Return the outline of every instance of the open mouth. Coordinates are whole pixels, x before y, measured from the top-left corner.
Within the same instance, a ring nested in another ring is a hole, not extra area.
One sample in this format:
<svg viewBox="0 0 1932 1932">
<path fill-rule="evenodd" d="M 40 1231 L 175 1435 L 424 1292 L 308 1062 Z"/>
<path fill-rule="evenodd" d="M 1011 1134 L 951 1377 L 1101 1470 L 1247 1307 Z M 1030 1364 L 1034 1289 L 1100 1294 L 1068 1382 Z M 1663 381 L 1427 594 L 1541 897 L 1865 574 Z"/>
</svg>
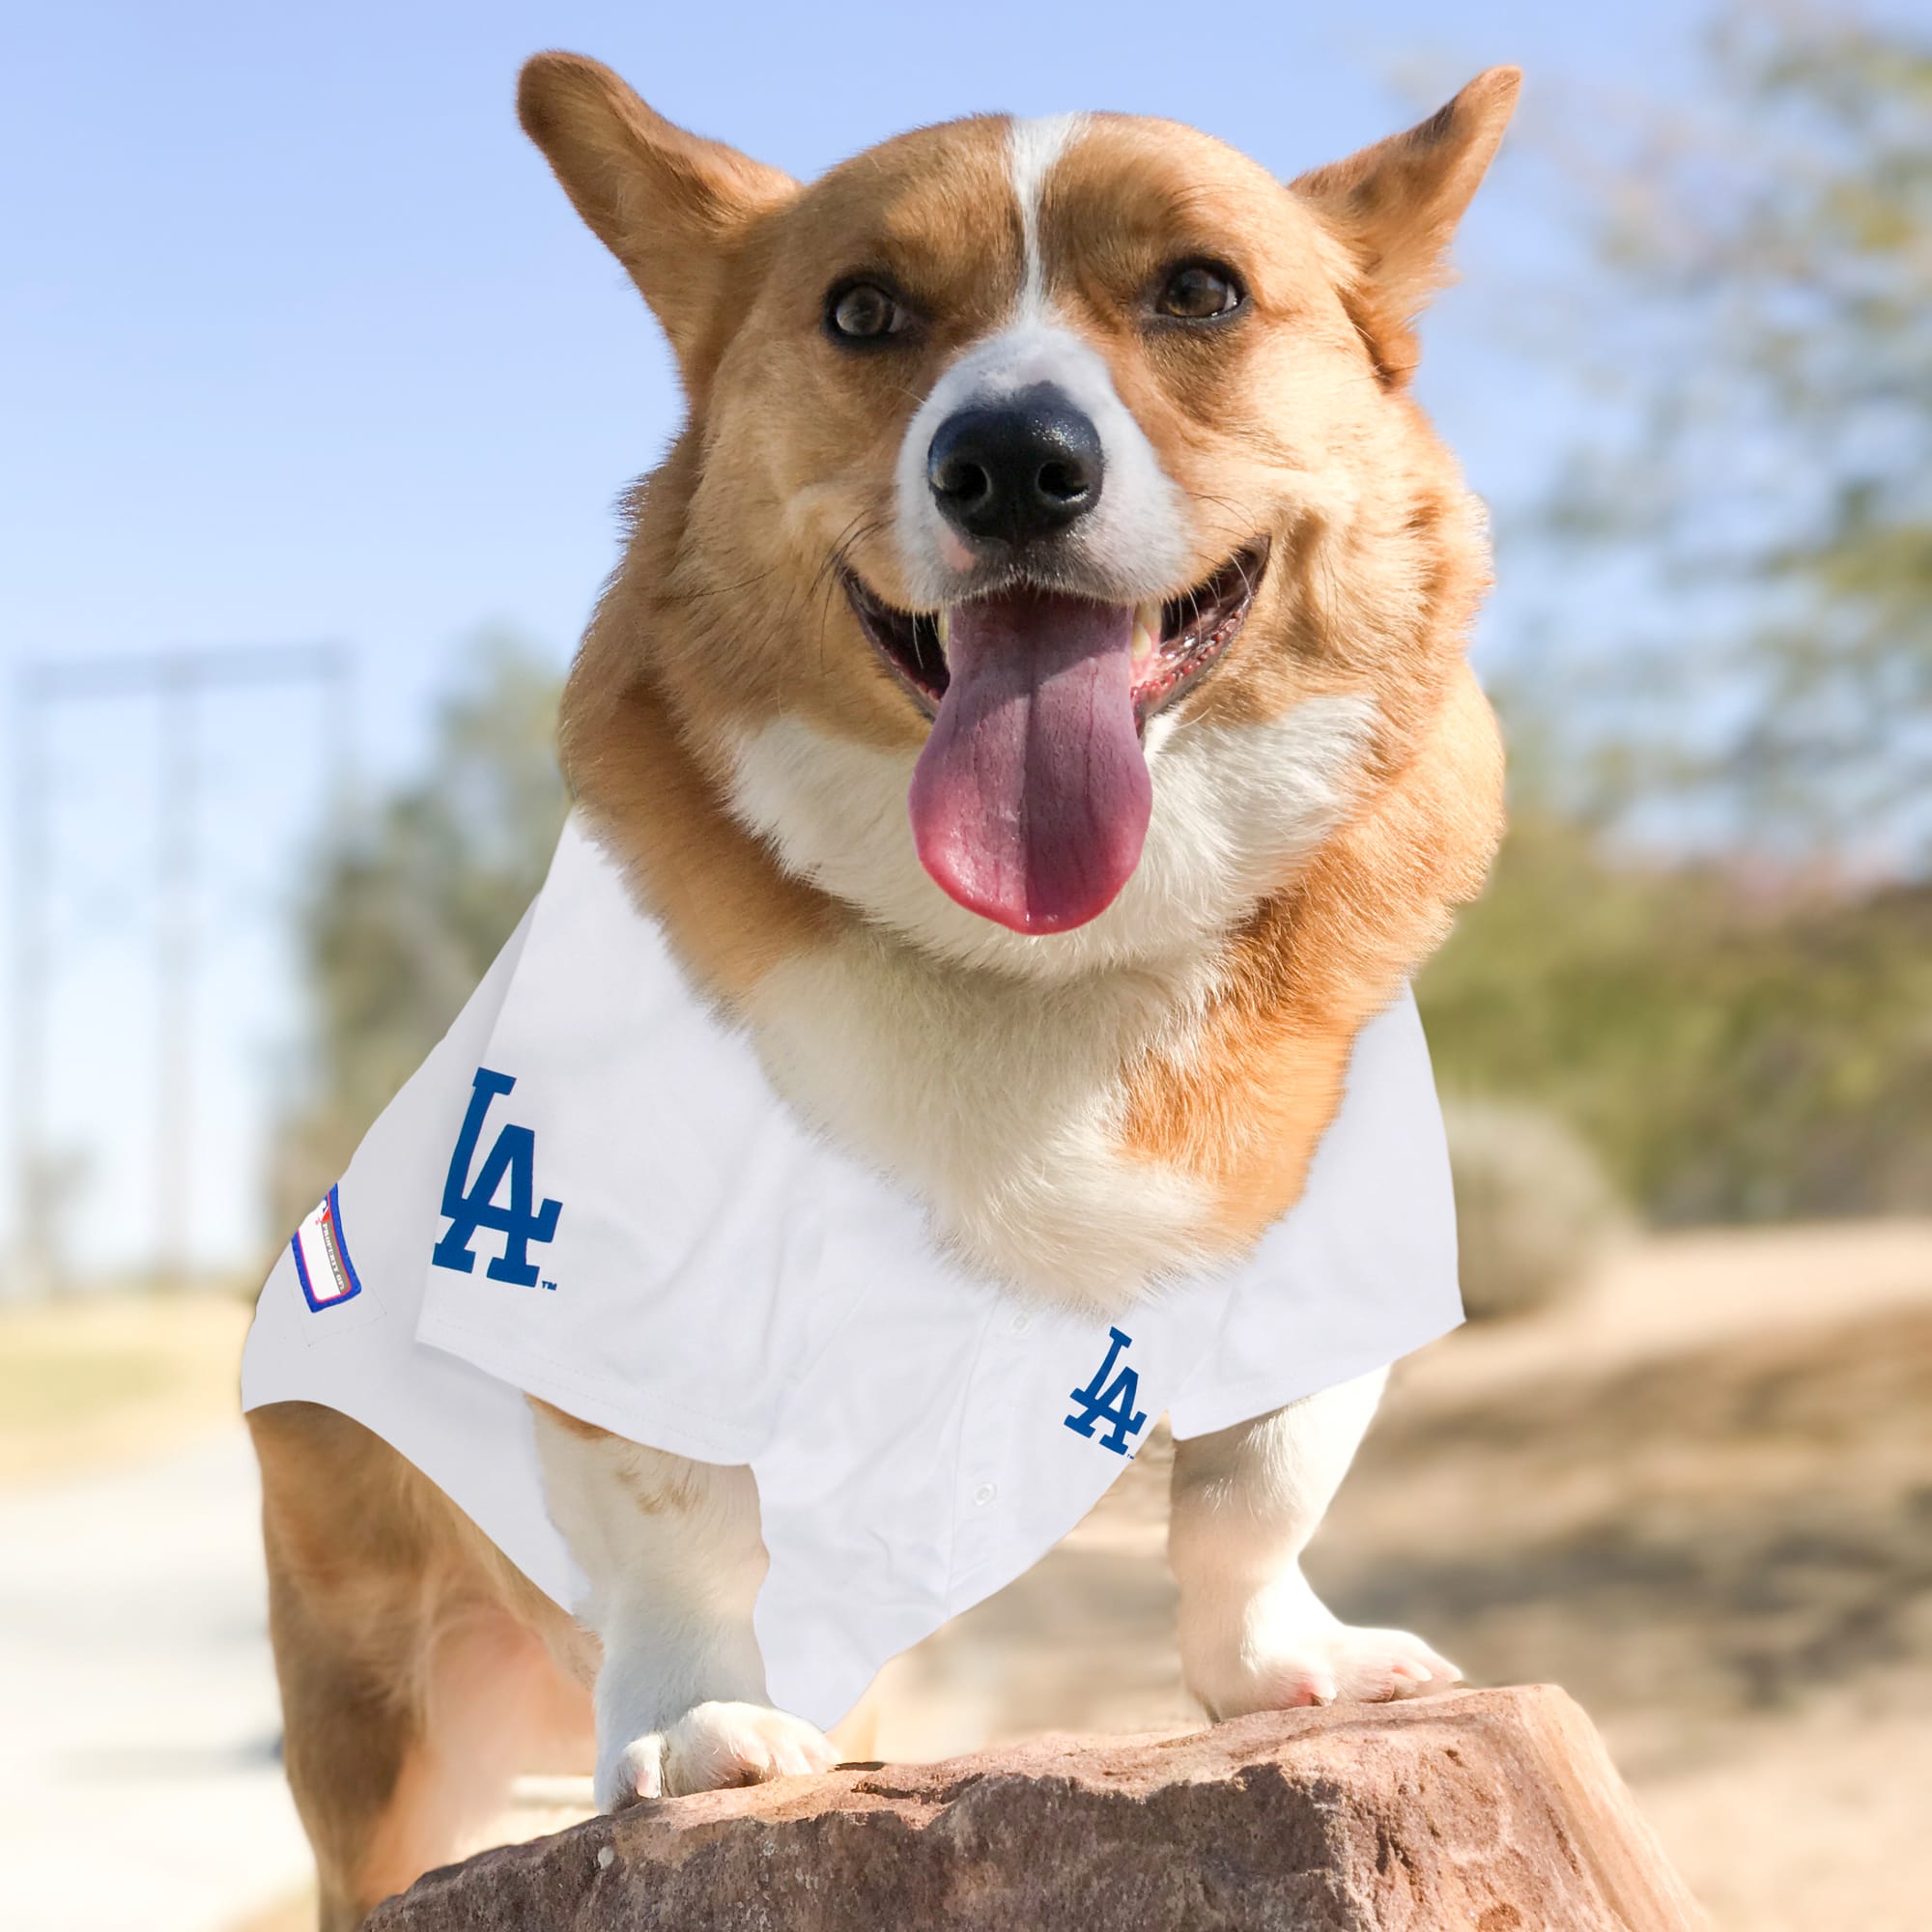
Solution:
<svg viewBox="0 0 1932 1932">
<path fill-rule="evenodd" d="M 863 628 L 895 678 L 933 722 L 911 777 L 908 805 L 918 856 L 926 872 L 957 903 L 1019 933 L 1040 935 L 1069 930 L 1097 917 L 1120 894 L 1139 863 L 1152 811 L 1152 782 L 1144 752 L 1147 720 L 1199 683 L 1227 652 L 1246 621 L 1268 556 L 1264 540 L 1243 549 L 1197 587 L 1166 603 L 1122 606 L 1023 583 L 967 599 L 932 615 L 896 611 L 848 575 L 847 591 Z"/>
<path fill-rule="evenodd" d="M 1133 613 L 1131 695 L 1136 727 L 1192 689 L 1226 653 L 1242 628 L 1266 568 L 1270 544 L 1264 537 L 1243 548 L 1198 586 L 1166 603 L 1140 605 Z M 849 572 L 844 585 L 862 629 L 898 683 L 928 715 L 936 715 L 952 680 L 948 645 L 953 612 L 908 612 L 886 603 Z"/>
</svg>

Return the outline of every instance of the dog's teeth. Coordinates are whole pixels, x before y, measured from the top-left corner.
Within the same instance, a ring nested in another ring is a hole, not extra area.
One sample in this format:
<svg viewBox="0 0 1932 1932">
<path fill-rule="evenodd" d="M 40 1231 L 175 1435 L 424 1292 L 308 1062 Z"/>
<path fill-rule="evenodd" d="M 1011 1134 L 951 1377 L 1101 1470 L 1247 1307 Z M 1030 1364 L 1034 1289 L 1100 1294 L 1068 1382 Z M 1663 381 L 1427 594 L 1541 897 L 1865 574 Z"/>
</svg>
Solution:
<svg viewBox="0 0 1932 1932">
<path fill-rule="evenodd" d="M 935 627 L 939 643 L 942 651 L 947 649 L 950 639 L 950 607 L 942 607 L 935 617 Z"/>
<path fill-rule="evenodd" d="M 1156 604 L 1144 604 L 1136 609 L 1132 639 L 1132 662 L 1137 667 L 1142 667 L 1151 659 L 1156 648 L 1160 624 L 1160 607 Z"/>
</svg>

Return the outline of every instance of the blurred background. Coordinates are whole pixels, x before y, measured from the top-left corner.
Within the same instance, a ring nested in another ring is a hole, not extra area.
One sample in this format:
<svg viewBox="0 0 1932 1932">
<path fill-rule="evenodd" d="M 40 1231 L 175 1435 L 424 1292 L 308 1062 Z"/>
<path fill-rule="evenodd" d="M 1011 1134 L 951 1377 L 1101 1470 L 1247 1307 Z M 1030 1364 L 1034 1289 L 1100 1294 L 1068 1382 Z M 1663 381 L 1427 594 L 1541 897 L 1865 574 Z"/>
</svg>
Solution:
<svg viewBox="0 0 1932 1932">
<path fill-rule="evenodd" d="M 1458 246 L 1464 278 L 1428 322 L 1417 389 L 1494 512 L 1499 576 L 1474 652 L 1513 740 L 1513 828 L 1492 884 L 1420 985 L 1456 1152 L 1471 1326 L 1407 1365 L 1312 1565 L 1344 1615 L 1417 1626 L 1480 1680 L 1557 1679 L 1592 1711 L 1667 1846 L 1723 1928 L 1922 1928 L 1932 1860 L 1932 26 L 1919 6 L 1422 7 L 981 5 L 967 17 L 857 1 L 838 10 L 532 5 L 75 5 L 10 15 L 0 64 L 0 461 L 4 1182 L 0 1184 L 0 1860 L 14 1926 L 261 1929 L 298 1923 L 305 1854 L 280 1781 L 248 1457 L 234 1411 L 240 1336 L 269 1258 L 456 1009 L 538 883 L 563 808 L 550 738 L 559 676 L 615 547 L 614 497 L 673 434 L 678 402 L 653 326 L 515 130 L 509 90 L 522 56 L 559 43 L 610 60 L 666 113 L 805 176 L 905 125 L 975 110 L 1110 106 L 1193 121 L 1290 175 L 1408 123 L 1492 62 L 1527 69 L 1523 110 Z M 926 1755 L 1043 1727 L 1118 1728 L 1182 1721 L 1162 1561 L 1161 1456 L 1149 1453 L 1094 1518 L 1029 1577 L 891 1668 L 881 1694 L 881 1752 Z"/>
</svg>

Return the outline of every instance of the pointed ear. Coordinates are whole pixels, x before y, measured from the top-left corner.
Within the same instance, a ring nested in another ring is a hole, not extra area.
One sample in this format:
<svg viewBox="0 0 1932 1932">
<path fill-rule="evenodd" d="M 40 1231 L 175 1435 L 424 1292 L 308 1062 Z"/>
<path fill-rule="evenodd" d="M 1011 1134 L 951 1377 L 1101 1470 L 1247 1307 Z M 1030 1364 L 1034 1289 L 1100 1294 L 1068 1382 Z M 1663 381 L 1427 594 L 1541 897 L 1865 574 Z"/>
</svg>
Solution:
<svg viewBox="0 0 1932 1932">
<path fill-rule="evenodd" d="M 689 133 L 656 114 L 613 71 L 583 56 L 549 51 L 530 58 L 519 77 L 518 115 L 525 130 L 545 155 L 578 213 L 631 274 L 669 338 L 689 386 L 703 379 L 729 331 L 731 318 L 722 312 L 730 259 L 757 215 L 783 205 L 798 189 L 792 179 L 725 146 Z"/>
<path fill-rule="evenodd" d="M 1344 159 L 1303 175 L 1291 185 L 1351 252 L 1357 276 L 1342 293 L 1388 387 L 1400 386 L 1412 372 L 1419 355 L 1410 324 L 1429 299 L 1449 278 L 1444 256 L 1450 240 L 1498 147 L 1519 95 L 1520 70 L 1500 66 L 1483 72 L 1427 121 Z"/>
</svg>

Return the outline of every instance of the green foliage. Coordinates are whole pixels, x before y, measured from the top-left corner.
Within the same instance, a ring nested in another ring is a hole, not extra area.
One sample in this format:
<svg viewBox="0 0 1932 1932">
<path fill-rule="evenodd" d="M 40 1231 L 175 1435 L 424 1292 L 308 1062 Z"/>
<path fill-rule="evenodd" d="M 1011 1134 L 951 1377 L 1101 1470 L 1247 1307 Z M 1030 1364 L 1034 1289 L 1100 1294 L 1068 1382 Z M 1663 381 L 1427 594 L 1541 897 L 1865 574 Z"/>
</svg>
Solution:
<svg viewBox="0 0 1932 1932">
<path fill-rule="evenodd" d="M 1608 856 L 1591 833 L 1544 811 L 1520 810 L 1487 895 L 1470 909 L 1417 988 L 1443 1089 L 1536 1099 L 1573 1123 L 1603 1155 L 1618 1187 L 1658 1220 L 1684 1221 L 1918 1209 L 1932 1197 L 1932 887 L 1896 886 L 1869 895 L 1756 885 L 1732 870 L 1653 867 Z"/>
<path fill-rule="evenodd" d="M 293 1224 L 338 1174 L 368 1126 L 454 1019 L 542 883 L 567 806 L 554 750 L 558 683 L 552 669 L 507 636 L 481 639 L 470 671 L 440 712 L 431 757 L 422 775 L 331 828 L 307 874 L 311 883 L 298 910 L 298 939 L 311 1021 L 309 1099 L 283 1126 L 272 1189 L 276 1225 Z"/>
<path fill-rule="evenodd" d="M 1684 112 L 1632 126 L 1607 100 L 1567 124 L 1597 189 L 1596 275 L 1576 301 L 1559 351 L 1596 404 L 1563 489 L 1520 539 L 1560 593 L 1544 656 L 1516 659 L 1510 685 L 1516 822 L 1488 896 L 1468 913 L 1420 988 L 1444 1086 L 1547 1103 L 1585 1135 L 1632 1199 L 1667 1222 L 1918 1208 L 1932 1199 L 1932 887 L 1921 884 L 1932 857 L 1932 43 L 1921 18 L 1736 2 L 1719 18 L 1702 91 Z"/>
</svg>

